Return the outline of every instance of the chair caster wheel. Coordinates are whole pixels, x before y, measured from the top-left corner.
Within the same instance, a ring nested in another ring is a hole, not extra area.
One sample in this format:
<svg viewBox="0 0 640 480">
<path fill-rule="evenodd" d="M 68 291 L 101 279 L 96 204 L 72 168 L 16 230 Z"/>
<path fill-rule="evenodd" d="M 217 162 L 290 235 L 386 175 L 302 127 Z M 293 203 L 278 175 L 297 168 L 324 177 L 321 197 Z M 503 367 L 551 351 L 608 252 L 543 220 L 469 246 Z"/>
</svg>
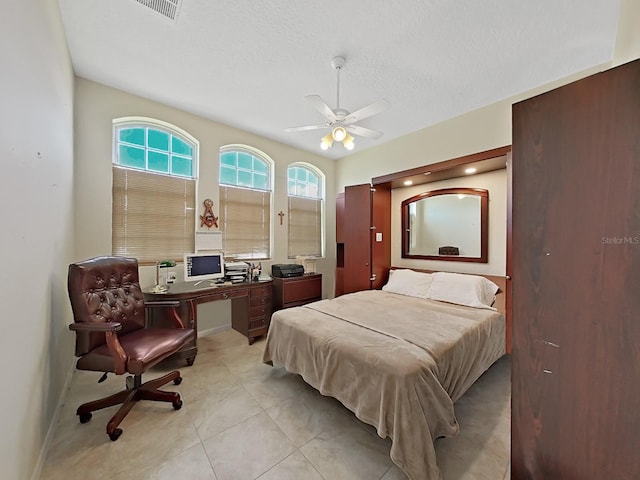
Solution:
<svg viewBox="0 0 640 480">
<path fill-rule="evenodd" d="M 186 359 L 186 362 L 187 366 L 191 366 L 193 365 L 195 360 L 195 356 L 194 356 Z"/>
<path fill-rule="evenodd" d="M 88 412 L 90 413 L 85 413 L 79 414 L 79 418 L 81 425 L 90 421 L 92 417 L 92 413 Z"/>
<path fill-rule="evenodd" d="M 116 441 L 121 435 L 123 431 L 119 428 L 116 428 L 113 432 L 108 434 L 111 441 Z"/>
<path fill-rule="evenodd" d="M 182 400 L 178 400 L 178 401 L 172 403 L 174 410 L 180 410 L 183 404 Z"/>
<path fill-rule="evenodd" d="M 177 378 L 173 381 L 174 385 L 180 385 L 182 382 L 182 377 L 179 377 Z"/>
</svg>

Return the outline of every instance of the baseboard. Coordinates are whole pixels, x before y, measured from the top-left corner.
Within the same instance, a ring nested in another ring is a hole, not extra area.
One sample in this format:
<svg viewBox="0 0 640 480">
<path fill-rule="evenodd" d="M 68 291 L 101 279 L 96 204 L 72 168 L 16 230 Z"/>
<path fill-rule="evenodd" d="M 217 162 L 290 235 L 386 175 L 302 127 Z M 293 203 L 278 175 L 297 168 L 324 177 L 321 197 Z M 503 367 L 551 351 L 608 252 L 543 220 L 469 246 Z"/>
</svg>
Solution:
<svg viewBox="0 0 640 480">
<path fill-rule="evenodd" d="M 64 403 L 68 391 L 70 387 L 75 369 L 75 362 L 72 361 L 60 396 L 53 415 L 37 460 L 31 476 L 31 480 L 39 480 L 41 476 L 43 467 L 47 457 L 55 432 L 55 427 L 60 416 L 60 412 Z"/>
<path fill-rule="evenodd" d="M 198 333 L 198 337 L 201 337 L 215 334 L 223 332 L 231 329 L 231 324 L 225 324 L 227 325 L 223 325 L 208 329 L 204 330 L 199 330 Z"/>
</svg>

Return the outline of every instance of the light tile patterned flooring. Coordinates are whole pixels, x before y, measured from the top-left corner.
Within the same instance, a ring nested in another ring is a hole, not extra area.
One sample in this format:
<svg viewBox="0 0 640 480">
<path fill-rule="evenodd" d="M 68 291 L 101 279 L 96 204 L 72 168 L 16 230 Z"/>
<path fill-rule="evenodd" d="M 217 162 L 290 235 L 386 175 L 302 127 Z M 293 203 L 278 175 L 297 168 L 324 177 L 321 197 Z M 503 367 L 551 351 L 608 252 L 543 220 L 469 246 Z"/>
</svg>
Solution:
<svg viewBox="0 0 640 480">
<path fill-rule="evenodd" d="M 169 385 L 165 389 L 180 391 L 184 404 L 181 410 L 175 412 L 169 403 L 139 402 L 120 425 L 124 434 L 114 443 L 105 434 L 106 423 L 117 407 L 94 412 L 92 420 L 82 426 L 74 412 L 79 404 L 122 389 L 125 379 L 111 374 L 105 383 L 97 384 L 100 374 L 76 371 L 66 396 L 41 478 L 45 480 L 124 480 L 129 479 L 252 480 L 398 480 L 406 478 L 389 458 L 390 440 L 378 437 L 374 428 L 361 422 L 337 401 L 321 395 L 298 376 L 261 363 L 264 339 L 249 347 L 245 337 L 232 330 L 198 339 L 199 352 L 193 367 L 169 361 L 147 373 L 143 379 L 149 379 L 176 368 L 180 369 L 184 381 L 179 386 Z M 436 449 L 443 480 L 500 480 L 509 478 L 510 418 L 510 359 L 504 356 L 486 372 L 455 405 L 461 432 L 455 437 L 436 440 Z"/>
</svg>

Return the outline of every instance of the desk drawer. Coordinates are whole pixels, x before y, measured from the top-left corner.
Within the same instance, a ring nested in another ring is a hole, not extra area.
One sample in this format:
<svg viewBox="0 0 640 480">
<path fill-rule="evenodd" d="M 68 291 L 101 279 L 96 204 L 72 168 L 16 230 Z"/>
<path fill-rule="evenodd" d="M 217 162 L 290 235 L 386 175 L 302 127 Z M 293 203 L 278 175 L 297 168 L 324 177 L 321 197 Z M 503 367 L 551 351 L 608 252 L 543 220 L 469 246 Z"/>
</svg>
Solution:
<svg viewBox="0 0 640 480">
<path fill-rule="evenodd" d="M 270 315 L 266 315 L 258 317 L 252 318 L 251 319 L 249 325 L 249 329 L 253 329 L 268 326 L 270 322 Z"/>
<path fill-rule="evenodd" d="M 231 290 L 233 291 L 214 293 L 208 294 L 204 299 L 205 302 L 230 299 L 240 297 L 247 296 L 246 290 Z"/>
<path fill-rule="evenodd" d="M 269 285 L 265 285 L 256 287 L 252 287 L 250 290 L 250 296 L 252 299 L 255 297 L 270 296 L 272 293 L 272 288 L 271 284 L 267 284 Z"/>
<path fill-rule="evenodd" d="M 250 307 L 252 307 L 268 305 L 270 306 L 272 302 L 272 298 L 270 294 L 269 295 L 261 296 L 250 296 Z"/>
<path fill-rule="evenodd" d="M 249 312 L 249 317 L 250 321 L 257 317 L 271 314 L 271 306 L 270 304 L 268 305 L 264 305 L 252 307 L 250 307 Z"/>
</svg>

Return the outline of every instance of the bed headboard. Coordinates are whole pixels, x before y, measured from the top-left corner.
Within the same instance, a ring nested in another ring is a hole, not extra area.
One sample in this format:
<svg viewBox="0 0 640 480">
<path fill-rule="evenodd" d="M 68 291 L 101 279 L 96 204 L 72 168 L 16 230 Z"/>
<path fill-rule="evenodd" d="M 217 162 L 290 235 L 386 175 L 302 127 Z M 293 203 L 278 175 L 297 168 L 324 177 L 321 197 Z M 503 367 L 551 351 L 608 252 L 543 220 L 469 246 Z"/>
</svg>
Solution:
<svg viewBox="0 0 640 480">
<path fill-rule="evenodd" d="M 481 274 L 473 273 L 468 274 L 482 276 L 488 279 L 494 283 L 499 286 L 499 291 L 497 292 L 495 301 L 494 306 L 500 313 L 506 314 L 506 277 L 502 276 L 485 275 Z M 408 267 L 398 267 L 392 266 L 390 269 L 410 268 L 415 271 L 427 273 L 434 273 L 434 270 L 429 270 L 419 269 Z M 463 272 L 455 272 L 458 273 L 465 273 Z"/>
</svg>

